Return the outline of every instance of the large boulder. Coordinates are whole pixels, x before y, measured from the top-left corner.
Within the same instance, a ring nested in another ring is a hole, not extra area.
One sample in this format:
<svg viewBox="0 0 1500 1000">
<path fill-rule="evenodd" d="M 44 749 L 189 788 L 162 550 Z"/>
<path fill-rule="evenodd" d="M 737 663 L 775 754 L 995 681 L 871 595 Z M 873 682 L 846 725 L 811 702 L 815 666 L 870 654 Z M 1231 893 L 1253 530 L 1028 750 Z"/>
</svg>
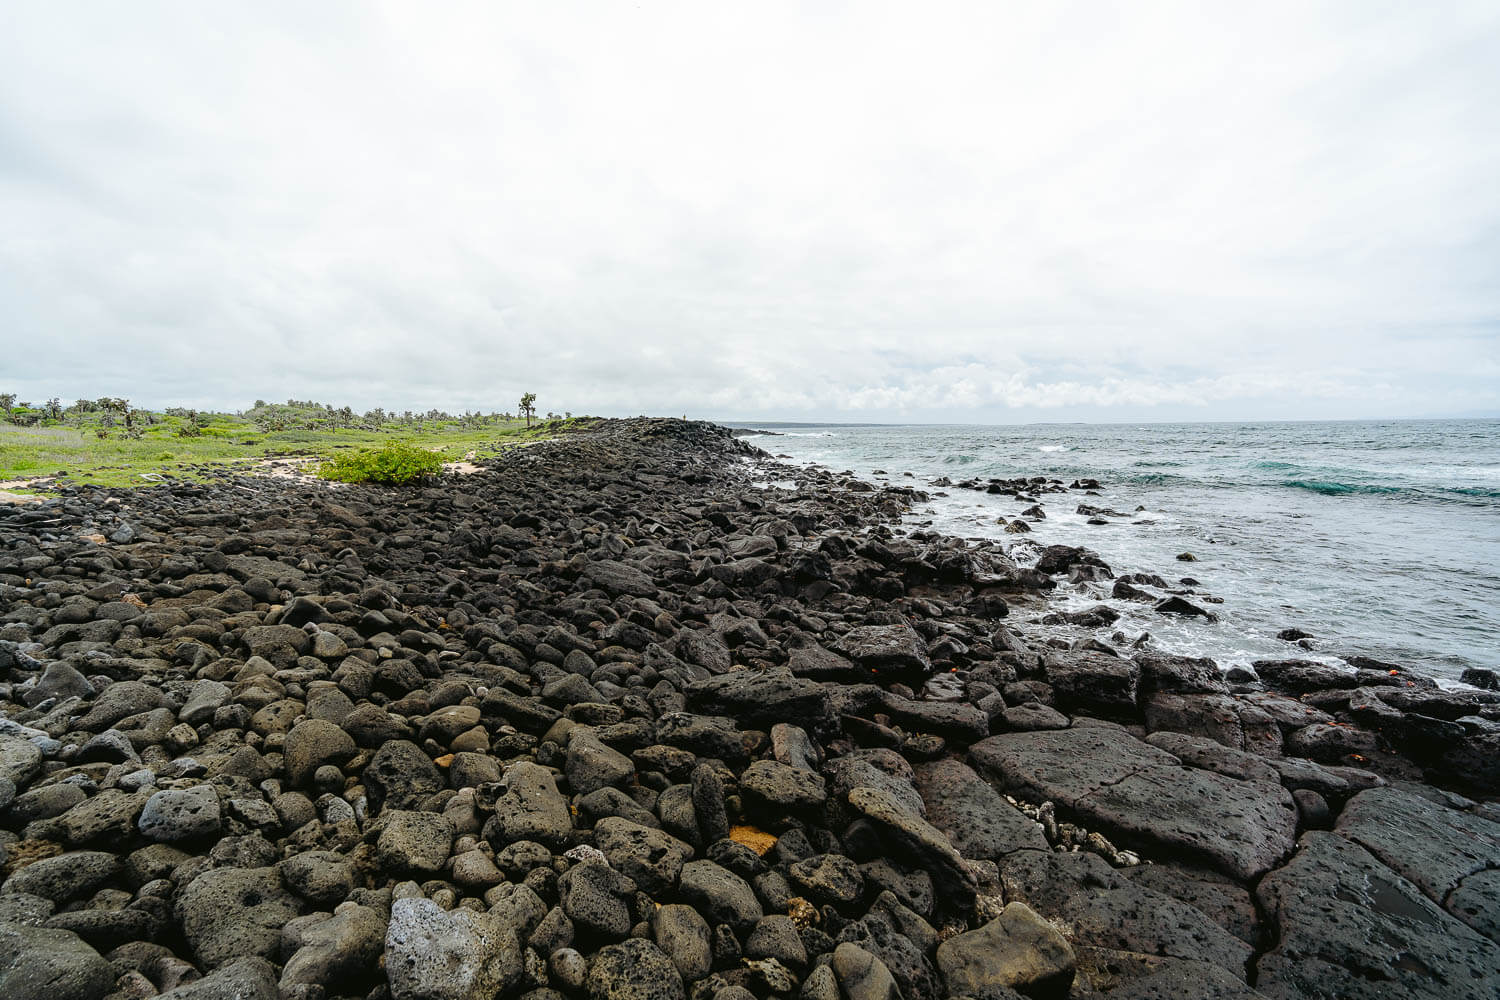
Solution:
<svg viewBox="0 0 1500 1000">
<path fill-rule="evenodd" d="M 113 989 L 116 976 L 112 967 L 99 953 L 70 931 L 0 922 L 0 996 L 10 1000 L 98 1000 Z"/>
<path fill-rule="evenodd" d="M 1298 814 L 1289 793 L 1279 785 L 1263 781 L 1240 781 L 1212 772 L 1183 767 L 1176 757 L 1143 743 L 1122 730 L 1101 726 L 1055 731 L 1006 734 L 985 740 L 971 748 L 969 762 L 989 779 L 1034 801 L 1052 800 L 1089 827 L 1170 856 L 1200 860 L 1236 878 L 1253 879 L 1271 868 L 1292 851 Z"/>
<path fill-rule="evenodd" d="M 199 967 L 213 969 L 240 957 L 257 956 L 273 961 L 278 958 L 282 927 L 302 912 L 302 902 L 284 888 L 276 868 L 229 868 L 212 869 L 201 874 L 179 892 L 176 909 L 183 933 Z"/>
<path fill-rule="evenodd" d="M 1137 713 L 1136 701 L 1140 670 L 1135 662 L 1098 652 L 1082 651 L 1055 654 L 1045 658 L 1046 680 L 1052 687 L 1057 707 L 1067 713 L 1084 712 L 1120 718 L 1133 718 Z"/>
<path fill-rule="evenodd" d="M 310 985 L 336 986 L 367 977 L 380 959 L 388 925 L 380 913 L 368 906 L 352 905 L 343 908 L 327 919 L 305 918 L 315 922 L 284 936 L 284 944 L 293 952 L 285 965 L 279 987 L 286 992 L 293 986 Z"/>
<path fill-rule="evenodd" d="M 510 766 L 503 775 L 504 793 L 495 800 L 494 815 L 485 823 L 484 836 L 494 844 L 504 844 L 527 840 L 536 841 L 553 848 L 564 847 L 572 835 L 572 820 L 567 801 L 558 790 L 550 770 L 534 763 L 523 761 Z"/>
<path fill-rule="evenodd" d="M 309 785 L 316 770 L 323 765 L 343 766 L 358 752 L 354 739 L 346 732 L 334 723 L 319 719 L 309 719 L 295 725 L 285 736 L 283 754 L 288 782 L 292 788 L 301 788 Z"/>
<path fill-rule="evenodd" d="M 1076 966 L 1074 952 L 1065 937 L 1024 903 L 1014 902 L 1006 906 L 999 916 L 977 929 L 949 938 L 937 947 L 936 960 L 950 996 L 986 997 L 998 986 L 1035 995 L 1066 996 L 1073 982 Z"/>
<path fill-rule="evenodd" d="M 620 943 L 608 945 L 600 949 L 590 965 L 586 981 L 586 989 L 589 1000 L 684 1000 L 686 994 L 681 974 L 668 956 L 653 942 L 638 937 Z"/>
<path fill-rule="evenodd" d="M 928 656 L 925 643 L 917 632 L 907 625 L 870 625 L 853 628 L 841 638 L 837 649 L 878 682 L 905 681 L 922 682 L 932 671 L 932 664 Z"/>
<path fill-rule="evenodd" d="M 522 953 L 513 930 L 487 914 L 463 908 L 444 912 L 435 902 L 421 897 L 395 900 L 385 938 L 385 966 L 393 1000 L 491 1000 L 498 994 L 506 993 L 518 982 L 522 969 Z"/>
<path fill-rule="evenodd" d="M 146 802 L 137 822 L 140 832 L 153 841 L 170 843 L 198 840 L 216 835 L 220 832 L 222 821 L 219 795 L 212 785 L 201 784 L 185 788 L 167 789 L 154 793 Z"/>
<path fill-rule="evenodd" d="M 715 677 L 691 683 L 685 688 L 688 709 L 706 714 L 729 716 L 745 727 L 767 729 L 778 723 L 792 723 L 813 731 L 832 732 L 836 722 L 827 689 L 815 681 L 797 677 L 785 669 L 774 671 L 737 670 Z"/>
<path fill-rule="evenodd" d="M 425 799 L 447 787 L 440 771 L 428 756 L 415 744 L 406 740 L 393 740 L 380 747 L 363 771 L 363 778 L 372 815 L 384 808 L 407 810 L 420 809 Z"/>
</svg>

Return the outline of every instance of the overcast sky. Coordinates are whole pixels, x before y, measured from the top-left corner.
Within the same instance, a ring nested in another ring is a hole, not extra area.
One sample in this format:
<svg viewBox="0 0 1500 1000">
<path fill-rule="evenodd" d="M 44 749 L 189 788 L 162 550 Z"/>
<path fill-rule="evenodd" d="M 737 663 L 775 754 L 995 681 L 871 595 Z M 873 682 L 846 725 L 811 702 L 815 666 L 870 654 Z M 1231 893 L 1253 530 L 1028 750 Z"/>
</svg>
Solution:
<svg viewBox="0 0 1500 1000">
<path fill-rule="evenodd" d="M 1500 413 L 1500 4 L 1486 2 L 1206 3 L 565 3 L 6 2 L 0 9 L 0 388 L 29 398 L 125 395 L 140 404 L 246 408 L 256 399 L 314 398 L 356 407 L 509 409 L 529 389 L 543 412 L 664 413 L 723 418 L 954 421 L 1301 418 Z"/>
</svg>

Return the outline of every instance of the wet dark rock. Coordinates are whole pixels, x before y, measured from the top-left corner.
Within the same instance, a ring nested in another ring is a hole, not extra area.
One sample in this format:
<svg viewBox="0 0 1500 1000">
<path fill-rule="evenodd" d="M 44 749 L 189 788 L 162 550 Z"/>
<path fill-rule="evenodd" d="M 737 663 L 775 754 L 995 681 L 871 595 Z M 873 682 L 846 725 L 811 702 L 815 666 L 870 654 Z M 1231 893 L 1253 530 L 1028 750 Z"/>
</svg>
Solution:
<svg viewBox="0 0 1500 1000">
<path fill-rule="evenodd" d="M 1486 668 L 1466 668 L 1461 674 L 1460 679 L 1463 683 L 1471 685 L 1482 690 L 1493 691 L 1500 691 L 1500 672 Z"/>
<path fill-rule="evenodd" d="M 1388 787 L 1366 790 L 1348 800 L 1333 830 L 1360 846 L 1420 890 L 1440 907 L 1472 876 L 1500 869 L 1500 824 L 1448 806 L 1402 788 Z M 1466 913 L 1453 909 L 1454 915 L 1476 927 Z M 1495 918 L 1492 914 L 1480 919 L 1492 925 Z"/>
<path fill-rule="evenodd" d="M 1158 891 L 1132 883 L 1097 856 L 1086 852 L 1064 853 L 1019 851 L 999 862 L 1006 900 L 1023 902 L 1039 914 L 1068 928 L 1075 945 L 1085 943 L 1096 953 L 1107 952 L 1122 956 L 1144 954 L 1208 962 L 1243 977 L 1251 948 L 1193 906 Z"/>
<path fill-rule="evenodd" d="M 1272 867 L 1291 851 L 1296 829 L 1296 810 L 1284 788 L 1262 781 L 1238 781 L 1213 772 L 1182 768 L 1180 760 L 1113 728 L 1092 727 L 1060 731 L 998 735 L 972 747 L 969 758 L 976 770 L 1014 792 L 1034 801 L 1052 800 L 1085 823 L 1125 842 L 1202 860 L 1232 876 L 1251 879 Z"/>
<path fill-rule="evenodd" d="M 689 709 L 707 714 L 730 716 L 746 727 L 767 729 L 778 723 L 792 723 L 813 732 L 831 732 L 835 722 L 828 692 L 822 685 L 812 680 L 796 677 L 790 672 L 760 672 L 749 670 L 738 670 L 687 685 L 685 692 Z"/>
<path fill-rule="evenodd" d="M 1198 617 L 1210 622 L 1217 622 L 1217 615 L 1202 608 L 1179 596 L 1171 596 L 1160 601 L 1153 607 L 1157 613 L 1182 617 Z"/>
<path fill-rule="evenodd" d="M 1136 705 L 1140 668 L 1134 661 L 1088 652 L 1051 655 L 1045 661 L 1046 681 L 1051 685 L 1058 708 L 1065 712 L 1093 712 L 1111 716 L 1134 717 L 1137 711 Z"/>
<path fill-rule="evenodd" d="M 1287 998 L 1322 995 L 1355 998 L 1398 997 L 1489 998 L 1500 988 L 1500 947 L 1430 901 L 1418 888 L 1376 860 L 1365 849 L 1334 833 L 1308 832 L 1300 839 L 1297 853 L 1287 865 L 1265 877 L 1256 890 L 1262 907 L 1276 929 L 1277 945 L 1257 962 L 1257 989 L 1270 998 Z"/>
<path fill-rule="evenodd" d="M 1140 670 L 1140 688 L 1141 693 L 1165 692 L 1181 694 L 1228 694 L 1228 686 L 1218 665 L 1213 659 L 1151 654 L 1138 654 L 1134 659 Z"/>
<path fill-rule="evenodd" d="M 997 859 L 1015 850 L 1027 848 L 1046 850 L 1047 845 L 1041 826 L 1013 807 L 973 770 L 959 760 L 947 759 L 915 767 L 915 785 L 925 804 L 928 821 L 945 834 L 962 856 L 971 859 Z"/>
<path fill-rule="evenodd" d="M 1055 575 L 1068 572 L 1076 566 L 1090 566 L 1103 569 L 1107 576 L 1112 576 L 1108 566 L 1095 552 L 1082 547 L 1062 545 L 1051 545 L 1044 549 L 1035 567 L 1038 572 Z"/>
<path fill-rule="evenodd" d="M 907 625 L 872 625 L 853 628 L 841 638 L 838 650 L 880 683 L 911 680 L 923 681 L 932 672 L 932 665 L 927 655 L 925 644 L 917 633 Z"/>
</svg>

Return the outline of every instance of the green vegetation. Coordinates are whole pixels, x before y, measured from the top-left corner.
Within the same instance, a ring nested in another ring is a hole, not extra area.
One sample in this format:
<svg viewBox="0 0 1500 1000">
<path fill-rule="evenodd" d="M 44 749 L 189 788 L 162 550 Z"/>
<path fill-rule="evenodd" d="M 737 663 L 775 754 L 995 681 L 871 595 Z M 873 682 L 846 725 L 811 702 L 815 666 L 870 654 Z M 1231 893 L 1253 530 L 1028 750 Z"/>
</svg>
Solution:
<svg viewBox="0 0 1500 1000">
<path fill-rule="evenodd" d="M 378 449 L 336 455 L 319 466 L 318 475 L 326 479 L 352 483 L 370 482 L 391 485 L 403 485 L 438 475 L 442 472 L 444 462 L 441 454 L 404 442 L 393 441 Z"/>
<path fill-rule="evenodd" d="M 310 401 L 260 402 L 244 412 L 229 414 L 172 407 L 160 412 L 135 408 L 124 398 L 80 400 L 66 407 L 56 398 L 41 404 L 18 402 L 13 394 L 0 394 L 0 483 L 27 483 L 0 487 L 15 492 L 44 492 L 52 486 L 86 483 L 108 486 L 148 486 L 163 479 L 196 480 L 227 470 L 249 472 L 269 458 L 296 457 L 320 463 L 352 451 L 374 449 L 399 441 L 445 462 L 491 457 L 508 448 L 592 424 L 592 418 L 551 419 L 528 428 L 519 416 L 505 413 L 389 412 L 379 408 L 363 414 Z"/>
</svg>

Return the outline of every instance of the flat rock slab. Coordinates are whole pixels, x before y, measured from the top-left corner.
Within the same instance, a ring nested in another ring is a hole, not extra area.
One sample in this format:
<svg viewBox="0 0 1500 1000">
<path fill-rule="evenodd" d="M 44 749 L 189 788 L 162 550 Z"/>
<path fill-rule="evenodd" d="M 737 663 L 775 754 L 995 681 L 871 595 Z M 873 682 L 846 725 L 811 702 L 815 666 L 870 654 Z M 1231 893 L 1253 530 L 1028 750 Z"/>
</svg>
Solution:
<svg viewBox="0 0 1500 1000">
<path fill-rule="evenodd" d="M 1361 792 L 1349 801 L 1335 826 L 1335 832 L 1360 845 L 1388 867 L 1419 888 L 1431 900 L 1445 907 L 1465 922 L 1491 937 L 1500 913 L 1483 906 L 1467 906 L 1476 896 L 1476 887 L 1486 884 L 1500 865 L 1500 824 L 1467 812 L 1449 808 L 1423 796 L 1395 787 L 1382 787 Z"/>
<path fill-rule="evenodd" d="M 1009 734 L 987 738 L 970 749 L 969 762 L 989 779 L 1028 798 L 1053 800 L 1074 814 L 1087 826 L 1100 828 L 1114 837 L 1177 857 L 1200 860 L 1233 877 L 1248 881 L 1270 869 L 1293 849 L 1298 814 L 1289 793 L 1279 785 L 1261 781 L 1241 781 L 1216 773 L 1182 766 L 1177 757 L 1137 740 L 1122 730 L 1105 726 Z"/>
<path fill-rule="evenodd" d="M 757 727 L 768 729 L 775 724 L 785 722 L 803 726 L 810 730 L 832 732 L 837 726 L 828 691 L 816 681 L 797 677 L 786 671 L 738 670 L 716 677 L 688 684 L 684 691 L 689 709 L 706 714 L 730 716 L 746 728 Z"/>
<path fill-rule="evenodd" d="M 1048 846 L 1041 826 L 1014 807 L 968 766 L 958 760 L 946 759 L 915 767 L 915 785 L 925 804 L 928 821 L 944 833 L 965 858 L 980 860 L 997 859 L 1019 849 L 1047 850 Z"/>
<path fill-rule="evenodd" d="M 1218 967 L 1243 980 L 1252 949 L 1193 906 L 1125 879 L 1098 856 L 1084 852 L 1059 854 L 1048 851 L 1018 851 L 999 863 L 1006 900 L 1023 901 L 1039 914 L 1068 926 L 1074 948 L 1110 953 L 1121 962 L 1107 961 L 1101 964 L 1131 964 L 1125 956 L 1141 955 L 1204 962 Z M 1080 964 L 1094 966 L 1099 964 L 1080 955 Z"/>
<path fill-rule="evenodd" d="M 1500 993 L 1500 947 L 1438 907 L 1411 883 L 1384 865 L 1365 849 L 1335 833 L 1309 832 L 1302 836 L 1297 853 L 1285 867 L 1264 878 L 1257 891 L 1262 907 L 1277 929 L 1278 946 L 1259 960 L 1257 988 L 1268 997 L 1290 1000 L 1312 997 L 1348 1000 L 1401 1000 L 1412 997 L 1440 1000 L 1491 1000 Z"/>
</svg>

